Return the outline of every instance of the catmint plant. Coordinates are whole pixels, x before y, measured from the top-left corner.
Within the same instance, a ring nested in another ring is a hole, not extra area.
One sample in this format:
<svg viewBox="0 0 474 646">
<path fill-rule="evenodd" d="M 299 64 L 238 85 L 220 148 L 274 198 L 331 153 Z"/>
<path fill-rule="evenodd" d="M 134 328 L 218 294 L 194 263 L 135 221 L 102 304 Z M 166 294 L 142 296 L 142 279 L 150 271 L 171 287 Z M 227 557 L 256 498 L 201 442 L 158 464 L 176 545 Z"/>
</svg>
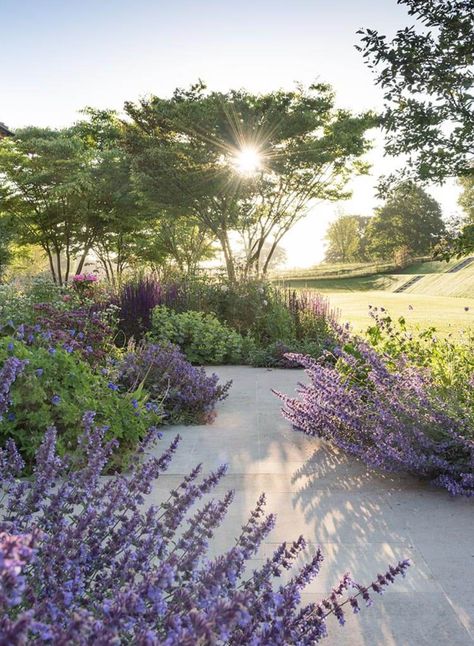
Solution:
<svg viewBox="0 0 474 646">
<path fill-rule="evenodd" d="M 355 583 L 347 573 L 327 597 L 318 602 L 301 605 L 301 591 L 318 575 L 323 559 L 320 549 L 301 569 L 294 567 L 306 544 L 303 538 L 279 546 L 255 571 L 249 573 L 249 559 L 253 559 L 276 522 L 273 514 L 265 515 L 265 498 L 262 494 L 231 549 L 216 557 L 209 556 L 209 544 L 232 502 L 232 491 L 212 499 L 210 495 L 225 474 L 225 466 L 203 477 L 200 465 L 193 469 L 163 502 L 151 505 L 146 502 L 155 482 L 165 474 L 179 445 L 179 435 L 159 457 L 148 456 L 149 447 L 159 436 L 153 428 L 135 456 L 130 472 L 101 477 L 114 445 L 104 442 L 104 429 L 95 425 L 92 411 L 84 414 L 84 433 L 78 444 L 86 460 L 59 456 L 56 449 L 56 430 L 50 427 L 37 454 L 33 477 L 22 479 L 22 460 L 11 440 L 0 451 L 0 475 L 4 489 L 0 517 L 0 644 L 124 644 L 177 646 L 201 644 L 262 646 L 292 644 L 304 646 L 318 642 L 327 634 L 327 618 L 333 614 L 342 625 L 346 611 L 358 612 L 360 605 L 370 604 L 372 593 L 380 593 L 399 575 L 404 575 L 409 563 L 402 560 L 366 586 Z"/>
<path fill-rule="evenodd" d="M 447 489 L 451 494 L 472 496 L 474 492 L 474 446 L 472 426 L 466 411 L 451 407 L 435 388 L 429 371 L 411 364 L 402 356 L 397 360 L 384 356 L 357 337 L 348 342 L 347 331 L 340 329 L 346 343 L 318 361 L 303 355 L 289 355 L 307 369 L 308 383 L 298 385 L 298 398 L 276 393 L 284 402 L 283 413 L 295 429 L 311 436 L 326 438 L 340 448 L 358 457 L 371 467 L 388 471 L 403 471 L 430 479 L 433 484 Z"/>
<path fill-rule="evenodd" d="M 202 367 L 192 366 L 178 347 L 171 344 L 141 343 L 131 347 L 118 366 L 118 380 L 125 388 L 134 391 L 143 386 L 147 390 L 152 401 L 159 402 L 168 422 L 177 423 L 192 423 L 203 424 L 211 422 L 215 415 L 215 405 L 226 398 L 232 382 L 219 384 L 219 378 L 216 374 L 208 375 Z"/>
</svg>

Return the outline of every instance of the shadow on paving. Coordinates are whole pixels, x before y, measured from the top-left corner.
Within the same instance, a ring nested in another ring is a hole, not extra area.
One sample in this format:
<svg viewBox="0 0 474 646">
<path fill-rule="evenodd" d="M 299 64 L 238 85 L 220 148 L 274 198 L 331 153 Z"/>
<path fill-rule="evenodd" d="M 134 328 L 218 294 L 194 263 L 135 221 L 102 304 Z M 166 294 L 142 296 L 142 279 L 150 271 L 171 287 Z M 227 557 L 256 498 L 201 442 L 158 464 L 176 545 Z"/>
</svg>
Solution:
<svg viewBox="0 0 474 646">
<path fill-rule="evenodd" d="M 442 645 L 463 646 L 474 642 L 474 586 L 472 574 L 474 570 L 474 515 L 471 501 L 452 498 L 446 493 L 405 475 L 385 475 L 367 470 L 363 464 L 324 442 L 293 431 L 280 414 L 280 402 L 271 392 L 271 388 L 291 394 L 304 377 L 303 371 L 253 369 L 246 367 L 225 366 L 215 369 L 222 379 L 234 378 L 230 397 L 219 406 L 217 418 L 211 426 L 169 428 L 165 436 L 165 445 L 178 429 L 184 439 L 168 474 L 160 478 L 151 497 L 155 503 L 161 499 L 200 461 L 206 473 L 226 461 L 230 470 L 213 495 L 234 488 L 235 498 L 224 524 L 216 533 L 210 554 L 217 554 L 232 546 L 261 492 L 267 495 L 267 511 L 277 514 L 276 527 L 251 565 L 258 566 L 271 554 L 280 542 L 294 540 L 301 534 L 309 541 L 304 561 L 320 546 L 326 557 L 321 572 L 305 591 L 303 601 L 315 601 L 337 584 L 340 576 L 349 570 L 356 581 L 367 584 L 392 563 L 408 557 L 413 562 L 406 579 L 393 584 L 382 598 L 377 596 L 373 607 L 362 611 L 356 618 L 348 613 L 346 629 L 340 629 L 336 621 L 331 621 L 328 644 L 359 646 Z"/>
</svg>

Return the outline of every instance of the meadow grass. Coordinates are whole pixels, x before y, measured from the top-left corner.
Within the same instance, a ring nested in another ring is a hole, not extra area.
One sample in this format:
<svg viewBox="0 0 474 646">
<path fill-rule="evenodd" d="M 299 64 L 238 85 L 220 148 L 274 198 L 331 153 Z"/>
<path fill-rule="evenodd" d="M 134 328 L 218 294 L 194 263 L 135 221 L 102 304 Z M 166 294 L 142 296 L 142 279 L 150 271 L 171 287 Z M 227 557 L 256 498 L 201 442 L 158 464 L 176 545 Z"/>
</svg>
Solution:
<svg viewBox="0 0 474 646">
<path fill-rule="evenodd" d="M 341 321 L 350 323 L 355 331 L 364 331 L 372 321 L 369 315 L 369 305 L 386 308 L 393 318 L 405 317 L 410 328 L 417 328 L 436 327 L 439 333 L 445 335 L 451 333 L 458 335 L 464 330 L 474 327 L 474 298 L 462 298 L 402 293 L 398 294 L 381 291 L 366 291 L 355 293 L 335 291 L 326 294 L 329 298 L 331 305 L 339 309 L 341 313 Z"/>
</svg>

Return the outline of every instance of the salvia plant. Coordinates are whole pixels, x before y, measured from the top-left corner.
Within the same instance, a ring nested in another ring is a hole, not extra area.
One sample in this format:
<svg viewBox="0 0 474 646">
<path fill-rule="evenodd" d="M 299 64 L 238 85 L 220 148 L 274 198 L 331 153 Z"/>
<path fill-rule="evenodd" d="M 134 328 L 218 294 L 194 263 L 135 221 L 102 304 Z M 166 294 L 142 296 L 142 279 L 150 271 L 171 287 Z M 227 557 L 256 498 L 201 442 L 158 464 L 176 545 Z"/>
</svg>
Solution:
<svg viewBox="0 0 474 646">
<path fill-rule="evenodd" d="M 167 305 L 172 307 L 180 297 L 180 291 L 178 286 L 174 284 L 162 284 L 155 276 L 149 275 L 127 283 L 121 289 L 115 303 L 118 307 L 119 326 L 124 336 L 124 344 L 133 338 L 138 342 L 151 327 L 151 320 L 152 310 L 159 305 Z"/>
<path fill-rule="evenodd" d="M 283 294 L 284 301 L 294 321 L 296 334 L 297 339 L 311 339 L 328 338 L 332 337 L 331 332 L 338 324 L 340 317 L 340 311 L 331 306 L 329 299 L 320 293 L 312 291 L 305 291 L 285 290 Z"/>
<path fill-rule="evenodd" d="M 356 338 L 319 360 L 301 355 L 289 355 L 305 368 L 310 382 L 298 386 L 299 398 L 276 393 L 284 402 L 283 413 L 297 431 L 329 440 L 342 449 L 360 458 L 371 467 L 388 471 L 404 471 L 430 479 L 434 484 L 445 488 L 454 495 L 474 495 L 474 445 L 472 427 L 465 410 L 451 408 L 434 388 L 430 372 L 410 364 L 402 355 L 394 367 L 393 360 L 379 353 L 362 340 Z M 347 331 L 341 330 L 347 342 Z"/>
<path fill-rule="evenodd" d="M 209 496 L 225 473 L 225 466 L 204 477 L 199 466 L 192 470 L 161 504 L 144 504 L 154 484 L 166 471 L 178 446 L 178 436 L 160 457 L 149 457 L 148 450 L 157 433 L 153 428 L 139 450 L 128 474 L 100 477 L 113 447 L 103 441 L 105 431 L 94 424 L 94 415 L 90 411 L 84 415 L 84 433 L 79 444 L 89 461 L 77 470 L 69 457 L 60 458 L 56 450 L 56 430 L 50 428 L 37 455 L 33 478 L 21 479 L 23 463 L 11 441 L 0 452 L 0 468 L 3 490 L 0 524 L 0 644 L 70 644 L 99 645 L 128 644 L 172 646 L 219 645 L 307 645 L 316 643 L 327 634 L 327 618 L 334 614 L 342 625 L 346 609 L 357 613 L 361 605 L 370 604 L 372 593 L 380 593 L 399 575 L 404 575 L 409 561 L 400 562 L 367 586 L 354 583 L 347 573 L 324 600 L 302 606 L 300 593 L 319 572 L 323 558 L 319 550 L 300 570 L 293 566 L 305 547 L 304 538 L 282 545 L 253 573 L 246 567 L 274 526 L 274 515 L 264 515 L 265 497 L 261 496 L 232 548 L 216 557 L 209 557 L 209 544 L 217 527 L 221 524 L 232 501 L 232 492 L 213 499 Z"/>
</svg>

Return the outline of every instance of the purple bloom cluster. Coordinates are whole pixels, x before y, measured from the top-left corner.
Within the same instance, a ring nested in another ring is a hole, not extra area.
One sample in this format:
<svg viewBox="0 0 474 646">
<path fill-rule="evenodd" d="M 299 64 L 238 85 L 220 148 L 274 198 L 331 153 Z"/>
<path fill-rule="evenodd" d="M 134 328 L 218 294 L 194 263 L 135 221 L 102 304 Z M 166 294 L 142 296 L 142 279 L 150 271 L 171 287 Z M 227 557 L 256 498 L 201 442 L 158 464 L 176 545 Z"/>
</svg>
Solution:
<svg viewBox="0 0 474 646">
<path fill-rule="evenodd" d="M 310 383 L 298 387 L 299 399 L 276 393 L 284 402 L 283 414 L 293 424 L 294 428 L 309 435 L 326 438 L 342 449 L 360 458 L 372 467 L 390 471 L 405 471 L 428 478 L 436 485 L 446 488 L 454 495 L 474 495 L 474 442 L 469 437 L 469 423 L 460 412 L 457 416 L 434 391 L 429 374 L 422 369 L 409 365 L 403 357 L 397 361 L 395 371 L 391 361 L 357 338 L 353 342 L 351 353 L 342 349 L 336 350 L 337 361 L 317 360 L 301 355 L 290 355 L 306 368 Z"/>
<path fill-rule="evenodd" d="M 323 559 L 320 552 L 299 571 L 294 564 L 306 545 L 302 538 L 289 545 L 283 544 L 252 574 L 244 571 L 275 523 L 274 516 L 264 514 L 265 499 L 263 495 L 232 549 L 213 559 L 208 556 L 209 543 L 232 502 L 232 491 L 219 498 L 208 497 L 225 473 L 224 466 L 204 478 L 198 466 L 161 503 L 150 506 L 144 504 L 155 480 L 165 473 L 180 441 L 178 436 L 160 457 L 146 457 L 153 432 L 140 448 L 129 473 L 105 478 L 101 477 L 113 447 L 103 442 L 104 430 L 95 426 L 93 413 L 84 414 L 85 432 L 77 447 L 86 458 L 75 472 L 73 458 L 60 458 L 56 450 L 56 430 L 50 427 L 37 454 L 33 478 L 20 480 L 21 460 L 11 444 L 0 452 L 0 467 L 5 485 L 5 496 L 0 517 L 0 644 L 44 643 L 59 644 L 128 644 L 167 646 L 211 644 L 267 646 L 271 644 L 313 644 L 326 635 L 326 618 L 332 614 L 343 624 L 345 607 L 358 613 L 360 598 L 370 605 L 372 592 L 380 593 L 398 574 L 404 575 L 408 562 L 400 562 L 366 588 L 354 583 L 347 574 L 329 596 L 318 604 L 300 605 L 302 589 L 318 574 Z M 284 570 L 289 570 L 285 580 L 278 581 Z"/>
<path fill-rule="evenodd" d="M 90 364 L 97 365 L 104 361 L 113 339 L 113 329 L 102 320 L 100 313 L 88 308 L 83 308 L 71 310 L 62 310 L 49 303 L 34 305 L 35 315 L 35 325 L 21 325 L 16 328 L 16 337 L 28 344 L 40 344 L 50 346 L 53 353 L 55 346 L 59 346 L 68 352 L 77 352 Z"/>
<path fill-rule="evenodd" d="M 159 401 L 168 420 L 175 423 L 207 423 L 213 420 L 215 404 L 226 398 L 232 381 L 219 386 L 216 373 L 208 376 L 203 368 L 192 366 L 178 347 L 170 344 L 141 344 L 125 356 L 119 367 L 119 382 L 132 392 L 141 384 L 149 391 L 152 400 Z"/>
<path fill-rule="evenodd" d="M 23 370 L 27 362 L 19 359 L 15 356 L 11 356 L 6 359 L 0 371 L 0 422 L 3 416 L 10 406 L 11 400 L 10 388 L 18 376 Z"/>
<path fill-rule="evenodd" d="M 119 326 L 127 341 L 133 338 L 137 341 L 141 339 L 147 331 L 151 330 L 151 315 L 154 308 L 159 305 L 165 305 L 173 307 L 179 299 L 180 289 L 176 284 L 162 284 L 153 276 L 148 276 L 138 280 L 124 285 L 120 291 L 116 305 L 118 306 Z"/>
</svg>

